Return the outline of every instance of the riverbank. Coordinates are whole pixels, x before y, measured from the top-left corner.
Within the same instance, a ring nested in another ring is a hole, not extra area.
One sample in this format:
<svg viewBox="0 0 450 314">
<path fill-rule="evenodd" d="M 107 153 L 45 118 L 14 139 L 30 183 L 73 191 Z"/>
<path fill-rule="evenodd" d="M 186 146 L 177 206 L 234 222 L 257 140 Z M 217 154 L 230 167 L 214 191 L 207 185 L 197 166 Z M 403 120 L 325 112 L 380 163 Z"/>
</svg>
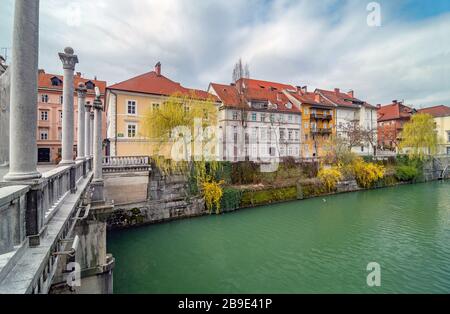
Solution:
<svg viewBox="0 0 450 314">
<path fill-rule="evenodd" d="M 411 182 L 403 182 L 387 183 L 383 182 L 371 188 L 360 188 L 354 179 L 353 181 L 344 181 L 338 183 L 336 191 L 332 192 L 324 192 L 323 188 L 315 184 L 303 185 L 299 184 L 282 188 L 265 187 L 261 186 L 249 188 L 248 186 L 242 187 L 235 187 L 226 189 L 222 201 L 222 214 L 252 208 L 285 203 L 295 201 L 299 201 L 336 195 L 353 193 L 365 191 L 384 189 L 398 186 L 419 184 L 433 181 Z M 125 229 L 155 224 L 165 223 L 178 220 L 207 216 L 212 214 L 205 207 L 204 200 L 195 197 L 188 199 L 180 199 L 169 203 L 165 202 L 143 202 L 139 204 L 124 205 L 117 209 L 115 211 L 108 220 L 108 226 L 109 230 L 116 230 Z"/>
</svg>

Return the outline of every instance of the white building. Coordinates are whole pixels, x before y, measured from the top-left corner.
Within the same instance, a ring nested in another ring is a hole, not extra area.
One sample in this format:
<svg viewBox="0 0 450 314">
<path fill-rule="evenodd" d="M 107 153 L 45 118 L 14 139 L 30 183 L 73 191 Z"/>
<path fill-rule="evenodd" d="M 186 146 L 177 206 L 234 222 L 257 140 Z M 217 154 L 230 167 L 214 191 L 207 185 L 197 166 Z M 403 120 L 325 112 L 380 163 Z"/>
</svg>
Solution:
<svg viewBox="0 0 450 314">
<path fill-rule="evenodd" d="M 222 104 L 219 113 L 219 126 L 221 130 L 220 142 L 222 159 L 234 162 L 248 160 L 264 163 L 278 161 L 286 157 L 301 158 L 301 111 L 283 93 L 284 89 L 296 90 L 293 86 L 270 82 L 248 79 L 242 79 L 235 84 L 229 85 L 211 83 L 208 92 L 218 97 Z"/>
<path fill-rule="evenodd" d="M 356 126 L 365 136 L 364 136 L 360 147 L 353 147 L 352 150 L 356 153 L 362 155 L 373 155 L 375 152 L 375 148 L 377 145 L 377 107 L 371 105 L 366 102 L 355 98 L 353 90 L 347 93 L 342 93 L 339 88 L 332 91 L 318 89 L 314 92 L 319 94 L 327 101 L 335 106 L 336 106 L 336 134 L 341 137 L 346 138 L 348 135 L 348 131 L 357 128 L 352 128 L 352 126 Z"/>
</svg>

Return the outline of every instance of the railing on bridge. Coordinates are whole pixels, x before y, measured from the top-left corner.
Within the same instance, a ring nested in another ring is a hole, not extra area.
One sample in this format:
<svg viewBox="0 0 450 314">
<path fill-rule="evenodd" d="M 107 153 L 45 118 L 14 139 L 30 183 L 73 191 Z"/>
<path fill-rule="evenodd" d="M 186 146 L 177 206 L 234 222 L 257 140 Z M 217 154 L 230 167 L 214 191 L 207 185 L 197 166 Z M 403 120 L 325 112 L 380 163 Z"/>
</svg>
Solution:
<svg viewBox="0 0 450 314">
<path fill-rule="evenodd" d="M 0 186 L 0 293 L 45 293 L 49 291 L 59 258 L 55 253 L 63 249 L 67 240 L 71 237 L 80 209 L 81 200 L 88 186 L 92 176 L 92 158 L 84 161 L 78 161 L 72 166 L 59 167 L 43 174 L 41 179 L 27 185 L 16 185 L 4 183 Z"/>
<path fill-rule="evenodd" d="M 120 172 L 133 171 L 151 171 L 151 160 L 149 156 L 108 156 L 103 158 L 103 172 L 108 173 Z"/>
</svg>

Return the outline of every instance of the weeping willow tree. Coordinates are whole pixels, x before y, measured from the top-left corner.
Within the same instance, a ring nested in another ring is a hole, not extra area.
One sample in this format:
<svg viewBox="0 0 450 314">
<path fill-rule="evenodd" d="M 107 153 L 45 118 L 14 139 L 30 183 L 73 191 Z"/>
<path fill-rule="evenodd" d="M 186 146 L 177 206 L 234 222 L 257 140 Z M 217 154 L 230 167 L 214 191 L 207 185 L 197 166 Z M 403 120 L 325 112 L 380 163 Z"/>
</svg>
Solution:
<svg viewBox="0 0 450 314">
<path fill-rule="evenodd" d="M 428 156 L 436 154 L 438 143 L 438 137 L 436 129 L 436 125 L 433 116 L 421 113 L 423 114 L 417 114 L 412 117 L 410 122 L 406 123 L 401 134 L 402 139 L 400 144 L 400 148 L 407 152 L 411 158 L 417 158 L 422 160 Z"/>
<path fill-rule="evenodd" d="M 145 114 L 143 126 L 143 133 L 152 143 L 152 155 L 157 167 L 165 174 L 174 173 L 181 173 L 187 175 L 189 179 L 195 186 L 195 194 L 200 194 L 209 200 L 214 199 L 207 204 L 217 204 L 217 185 L 213 174 L 219 169 L 218 159 L 217 108 L 213 98 L 201 99 L 195 93 L 183 94 L 176 93 L 172 95 L 159 107 L 149 109 Z M 207 191 L 210 187 L 212 191 Z"/>
</svg>

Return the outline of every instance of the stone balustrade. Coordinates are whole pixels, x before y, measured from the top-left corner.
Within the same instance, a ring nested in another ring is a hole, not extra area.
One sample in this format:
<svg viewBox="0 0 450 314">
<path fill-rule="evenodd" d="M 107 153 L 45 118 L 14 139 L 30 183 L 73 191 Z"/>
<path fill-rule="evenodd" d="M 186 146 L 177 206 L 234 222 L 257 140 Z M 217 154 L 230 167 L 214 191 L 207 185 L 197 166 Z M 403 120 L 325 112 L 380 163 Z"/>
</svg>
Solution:
<svg viewBox="0 0 450 314">
<path fill-rule="evenodd" d="M 114 172 L 135 171 L 151 171 L 151 161 L 149 156 L 124 156 L 116 157 L 108 156 L 103 158 L 103 172 L 108 173 Z"/>
<path fill-rule="evenodd" d="M 73 230 L 82 208 L 81 203 L 92 179 L 91 158 L 83 161 L 78 161 L 72 166 L 62 166 L 43 174 L 41 178 L 28 185 L 13 185 L 13 183 L 1 183 L 0 188 L 0 293 L 47 293 L 49 288 L 59 260 L 55 252 L 64 251 L 65 241 L 73 236 Z M 15 282 L 17 274 L 23 271 L 31 276 L 19 282 Z"/>
</svg>

